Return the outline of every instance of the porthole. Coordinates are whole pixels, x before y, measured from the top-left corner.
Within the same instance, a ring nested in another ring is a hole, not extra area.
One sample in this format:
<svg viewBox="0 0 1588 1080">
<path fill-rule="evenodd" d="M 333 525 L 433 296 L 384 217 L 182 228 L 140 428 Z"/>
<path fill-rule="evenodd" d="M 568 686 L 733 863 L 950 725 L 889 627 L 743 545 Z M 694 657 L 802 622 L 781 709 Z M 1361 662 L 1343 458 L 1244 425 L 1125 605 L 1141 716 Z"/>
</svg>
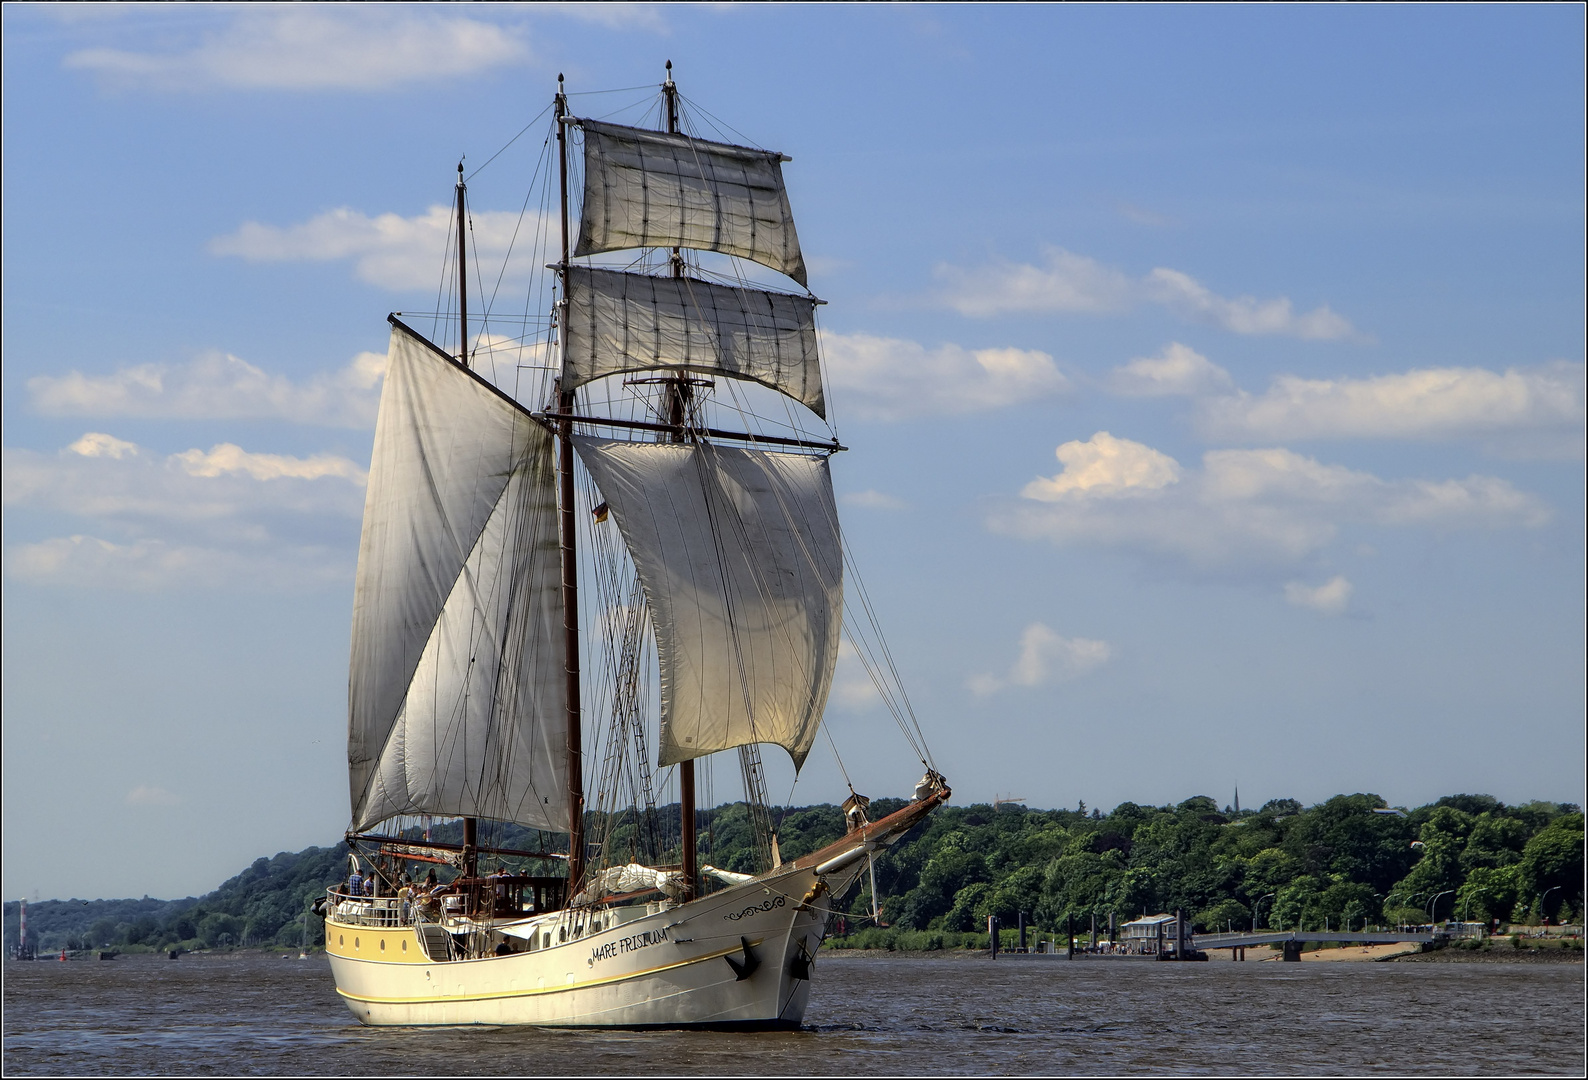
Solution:
<svg viewBox="0 0 1588 1080">
<path fill-rule="evenodd" d="M 403 952 L 407 952 L 407 942 L 405 939 L 401 944 L 401 949 Z"/>
<path fill-rule="evenodd" d="M 338 945 L 341 946 L 345 945 L 345 940 L 343 936 L 339 934 L 338 939 Z"/>
<path fill-rule="evenodd" d="M 355 937 L 354 947 L 357 951 L 360 947 L 360 938 Z"/>
<path fill-rule="evenodd" d="M 380 951 L 385 951 L 386 945 L 385 939 L 383 937 L 379 942 L 379 947 Z"/>
</svg>

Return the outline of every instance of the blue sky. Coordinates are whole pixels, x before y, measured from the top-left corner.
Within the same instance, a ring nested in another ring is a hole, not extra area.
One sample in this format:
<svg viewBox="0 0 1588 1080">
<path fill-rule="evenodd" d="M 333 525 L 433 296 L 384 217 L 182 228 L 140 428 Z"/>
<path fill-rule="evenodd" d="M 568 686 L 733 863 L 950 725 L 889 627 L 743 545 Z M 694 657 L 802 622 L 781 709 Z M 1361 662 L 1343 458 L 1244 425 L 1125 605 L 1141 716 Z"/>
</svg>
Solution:
<svg viewBox="0 0 1588 1080">
<path fill-rule="evenodd" d="M 546 106 L 562 71 L 573 93 L 657 84 L 670 57 L 685 96 L 757 142 L 793 156 L 785 170 L 823 326 L 847 533 L 928 738 L 962 802 L 1015 793 L 1040 806 L 1241 797 L 1244 803 L 1370 790 L 1405 805 L 1459 790 L 1582 802 L 1584 789 L 1584 16 L 1580 7 L 6 7 L 4 14 L 4 895 L 181 895 L 207 889 L 257 855 L 335 840 L 348 820 L 343 744 L 352 574 L 389 311 L 433 305 L 457 157 L 481 164 Z M 920 770 L 846 658 L 828 722 L 858 789 L 904 794 Z M 470 183 L 483 264 L 501 256 L 544 134 L 539 125 Z M 800 803 L 844 794 L 831 755 L 819 747 L 793 795 Z M 579 112 L 648 98 L 645 89 L 573 101 Z M 774 797 L 788 792 L 789 769 L 772 764 Z"/>
</svg>

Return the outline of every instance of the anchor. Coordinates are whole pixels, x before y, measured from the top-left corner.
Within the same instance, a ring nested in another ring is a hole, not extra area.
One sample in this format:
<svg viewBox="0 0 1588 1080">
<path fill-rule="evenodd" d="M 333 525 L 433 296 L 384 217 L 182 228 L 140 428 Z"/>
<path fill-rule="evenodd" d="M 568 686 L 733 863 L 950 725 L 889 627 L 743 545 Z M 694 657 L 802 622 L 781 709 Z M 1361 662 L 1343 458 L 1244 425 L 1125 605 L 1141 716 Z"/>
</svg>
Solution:
<svg viewBox="0 0 1588 1080">
<path fill-rule="evenodd" d="M 736 980 L 741 982 L 751 977 L 760 964 L 760 958 L 753 954 L 751 944 L 747 937 L 741 937 L 744 960 L 740 961 L 729 955 L 723 957 L 735 973 Z"/>
</svg>

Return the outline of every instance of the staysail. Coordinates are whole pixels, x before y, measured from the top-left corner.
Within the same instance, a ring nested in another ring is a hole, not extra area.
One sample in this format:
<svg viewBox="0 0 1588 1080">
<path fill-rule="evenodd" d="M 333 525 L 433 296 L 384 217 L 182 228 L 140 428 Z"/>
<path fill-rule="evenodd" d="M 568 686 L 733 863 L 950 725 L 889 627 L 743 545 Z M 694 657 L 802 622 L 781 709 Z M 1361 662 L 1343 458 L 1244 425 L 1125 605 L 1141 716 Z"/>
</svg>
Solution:
<svg viewBox="0 0 1588 1080">
<path fill-rule="evenodd" d="M 687 277 L 659 277 L 571 265 L 566 272 L 568 304 L 563 330 L 562 388 L 569 390 L 597 378 L 618 373 L 681 368 L 758 382 L 783 392 L 825 417 L 814 315 L 815 300 L 806 296 L 718 285 Z"/>
<path fill-rule="evenodd" d="M 804 286 L 806 272 L 782 175 L 780 153 L 584 119 L 575 121 L 584 129 L 584 196 L 576 256 L 640 247 L 684 247 L 742 256 L 784 273 Z"/>
<path fill-rule="evenodd" d="M 800 767 L 816 736 L 838 653 L 842 614 L 842 556 L 830 475 L 825 457 L 696 444 L 629 443 L 575 435 L 574 446 L 609 505 L 640 578 L 652 616 L 660 665 L 661 725 L 660 764 L 664 766 L 741 745 L 771 743 L 783 746 Z"/>
<path fill-rule="evenodd" d="M 350 673 L 348 746 L 353 829 L 362 830 L 400 812 L 487 817 L 545 829 L 567 829 L 568 809 L 565 769 L 566 698 L 561 638 L 562 613 L 552 438 L 525 411 L 393 319 L 386 380 L 378 415 L 355 590 Z"/>
</svg>

